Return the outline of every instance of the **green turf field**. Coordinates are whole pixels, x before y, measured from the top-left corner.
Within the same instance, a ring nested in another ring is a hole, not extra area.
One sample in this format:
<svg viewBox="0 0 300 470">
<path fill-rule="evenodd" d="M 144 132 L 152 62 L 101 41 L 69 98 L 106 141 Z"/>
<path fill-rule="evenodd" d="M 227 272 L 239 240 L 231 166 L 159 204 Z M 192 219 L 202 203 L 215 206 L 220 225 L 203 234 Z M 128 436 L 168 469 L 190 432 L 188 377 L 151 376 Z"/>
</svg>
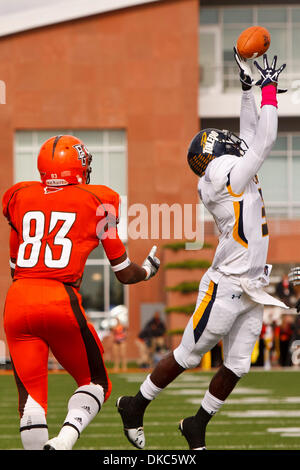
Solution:
<svg viewBox="0 0 300 470">
<path fill-rule="evenodd" d="M 212 450 L 300 450 L 300 371 L 293 370 L 264 372 L 252 370 L 247 376 L 242 379 L 222 409 L 209 424 L 207 432 L 207 447 Z M 181 418 L 194 414 L 198 407 L 212 374 L 200 371 L 196 373 L 186 372 L 168 387 L 148 408 L 144 423 L 146 436 L 146 450 L 173 450 L 186 449 L 185 441 L 177 429 L 178 422 Z M 100 413 L 82 435 L 74 449 L 115 450 L 134 450 L 123 435 L 120 418 L 115 407 L 116 398 L 123 394 L 135 394 L 146 373 L 110 374 L 113 385 L 112 395 Z M 17 396 L 13 375 L 0 375 L 0 449 L 22 449 L 18 431 Z M 67 374 L 49 374 L 49 398 L 48 421 L 50 438 L 56 434 L 66 414 L 67 399 L 76 387 L 72 379 Z"/>
</svg>

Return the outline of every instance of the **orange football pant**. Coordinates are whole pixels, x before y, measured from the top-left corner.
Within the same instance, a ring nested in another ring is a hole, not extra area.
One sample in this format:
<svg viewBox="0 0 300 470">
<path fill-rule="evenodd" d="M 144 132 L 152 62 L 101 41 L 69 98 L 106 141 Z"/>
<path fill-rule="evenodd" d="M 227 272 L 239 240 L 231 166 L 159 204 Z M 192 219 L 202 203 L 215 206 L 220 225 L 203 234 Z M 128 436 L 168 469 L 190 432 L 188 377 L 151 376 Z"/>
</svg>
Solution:
<svg viewBox="0 0 300 470">
<path fill-rule="evenodd" d="M 86 316 L 81 303 L 81 296 L 75 288 L 54 280 L 38 279 L 20 279 L 12 283 L 7 294 L 4 315 L 4 326 L 19 395 L 19 411 L 21 417 L 29 394 L 47 412 L 48 359 L 49 347 L 61 366 L 75 379 L 79 387 L 91 383 L 102 385 L 106 401 L 111 392 L 111 385 L 103 359 L 103 346 L 93 326 L 87 322 Z"/>
</svg>

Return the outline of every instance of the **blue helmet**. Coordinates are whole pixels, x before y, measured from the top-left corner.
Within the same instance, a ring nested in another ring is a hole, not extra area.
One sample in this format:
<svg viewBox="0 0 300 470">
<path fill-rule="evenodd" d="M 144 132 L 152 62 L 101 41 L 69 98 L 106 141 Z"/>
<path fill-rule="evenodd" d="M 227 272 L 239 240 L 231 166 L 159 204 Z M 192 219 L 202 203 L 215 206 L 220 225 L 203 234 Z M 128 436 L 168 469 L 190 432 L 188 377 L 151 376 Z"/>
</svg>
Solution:
<svg viewBox="0 0 300 470">
<path fill-rule="evenodd" d="M 227 130 L 220 130 L 212 128 L 208 128 L 201 131 L 194 137 L 190 144 L 187 157 L 189 165 L 193 172 L 202 177 L 208 165 L 213 159 L 224 155 L 232 155 L 240 157 L 244 155 L 248 147 L 245 141 L 233 133 Z"/>
</svg>

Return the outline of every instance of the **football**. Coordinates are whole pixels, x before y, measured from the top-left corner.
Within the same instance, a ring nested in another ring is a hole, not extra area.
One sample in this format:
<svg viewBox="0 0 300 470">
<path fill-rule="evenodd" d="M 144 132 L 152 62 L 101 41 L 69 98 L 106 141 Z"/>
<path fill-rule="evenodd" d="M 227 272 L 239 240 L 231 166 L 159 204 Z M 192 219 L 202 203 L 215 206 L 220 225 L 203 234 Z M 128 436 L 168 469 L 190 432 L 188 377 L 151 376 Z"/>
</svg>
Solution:
<svg viewBox="0 0 300 470">
<path fill-rule="evenodd" d="M 264 54 L 268 49 L 270 45 L 271 40 L 269 31 L 265 28 L 260 26 L 252 26 L 243 31 L 238 38 L 237 43 L 237 49 L 240 56 L 246 59 L 252 59 L 260 56 Z"/>
</svg>

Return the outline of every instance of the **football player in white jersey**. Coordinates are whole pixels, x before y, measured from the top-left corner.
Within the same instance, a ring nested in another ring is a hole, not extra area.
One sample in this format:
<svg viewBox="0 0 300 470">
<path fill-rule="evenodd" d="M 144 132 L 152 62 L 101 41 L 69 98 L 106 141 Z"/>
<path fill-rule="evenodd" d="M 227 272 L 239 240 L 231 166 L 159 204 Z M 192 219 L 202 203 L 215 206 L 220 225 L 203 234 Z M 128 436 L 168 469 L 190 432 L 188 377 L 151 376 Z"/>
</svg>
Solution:
<svg viewBox="0 0 300 470">
<path fill-rule="evenodd" d="M 201 279 L 198 298 L 194 313 L 186 327 L 180 344 L 175 350 L 164 357 L 142 384 L 136 397 L 121 396 L 117 401 L 117 407 L 122 419 L 125 434 L 130 442 L 139 449 L 144 447 L 143 415 L 146 408 L 157 395 L 182 372 L 198 366 L 203 355 L 210 350 L 222 339 L 223 343 L 224 362 L 212 379 L 196 414 L 181 420 L 179 427 L 190 448 L 197 451 L 206 449 L 205 437 L 206 427 L 212 416 L 218 411 L 241 377 L 249 371 L 252 351 L 261 331 L 264 304 L 286 306 L 264 291 L 271 268 L 266 262 L 269 236 L 262 193 L 257 173 L 270 151 L 277 137 L 277 91 L 278 78 L 286 64 L 276 69 L 277 56 L 269 66 L 266 54 L 263 58 L 263 67 L 255 63 L 261 77 L 256 83 L 261 89 L 261 110 L 259 119 L 252 90 L 253 81 L 250 69 L 235 49 L 235 58 L 240 68 L 240 77 L 242 88 L 239 137 L 229 131 L 213 129 L 202 130 L 193 138 L 188 151 L 188 162 L 192 170 L 200 177 L 198 187 L 201 200 L 214 218 L 220 233 L 219 242 L 212 265 Z"/>
</svg>

